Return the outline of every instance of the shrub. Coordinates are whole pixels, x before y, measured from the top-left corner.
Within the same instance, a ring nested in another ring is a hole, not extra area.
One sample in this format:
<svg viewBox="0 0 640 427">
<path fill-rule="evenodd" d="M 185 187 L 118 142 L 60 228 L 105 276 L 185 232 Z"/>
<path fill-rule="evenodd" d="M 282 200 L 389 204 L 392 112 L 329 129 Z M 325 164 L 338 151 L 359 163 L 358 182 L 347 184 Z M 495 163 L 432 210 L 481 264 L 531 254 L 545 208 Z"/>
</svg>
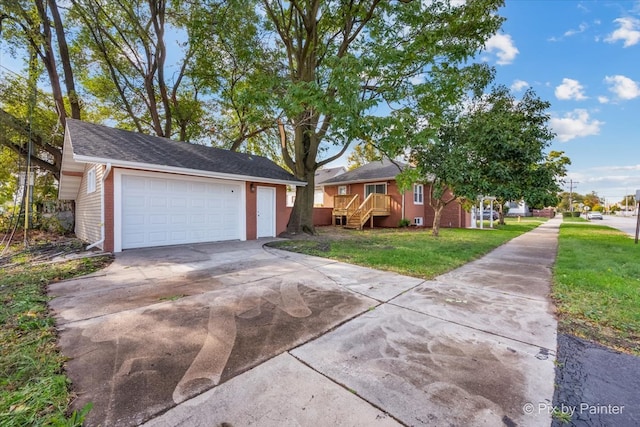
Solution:
<svg viewBox="0 0 640 427">
<path fill-rule="evenodd" d="M 402 228 L 408 227 L 411 223 L 410 219 L 404 218 L 399 221 L 399 227 Z"/>
</svg>

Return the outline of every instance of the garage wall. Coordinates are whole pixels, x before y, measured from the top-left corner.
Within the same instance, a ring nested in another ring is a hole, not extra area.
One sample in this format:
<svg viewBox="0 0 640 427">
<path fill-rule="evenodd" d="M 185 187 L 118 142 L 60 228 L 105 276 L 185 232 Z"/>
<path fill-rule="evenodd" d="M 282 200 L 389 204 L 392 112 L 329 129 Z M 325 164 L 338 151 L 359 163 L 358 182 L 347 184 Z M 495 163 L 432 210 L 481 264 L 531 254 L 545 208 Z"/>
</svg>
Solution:
<svg viewBox="0 0 640 427">
<path fill-rule="evenodd" d="M 289 219 L 290 215 L 290 211 L 286 209 L 286 185 L 277 185 L 276 188 L 276 236 L 286 231 L 286 229 Z"/>
<path fill-rule="evenodd" d="M 86 242 L 91 243 L 95 242 L 101 239 L 101 202 L 102 178 L 104 170 L 103 165 L 97 164 L 86 164 L 79 191 L 76 200 L 76 216 L 75 233 L 78 238 Z M 87 195 L 88 173 L 92 168 L 95 168 L 95 191 Z"/>
<path fill-rule="evenodd" d="M 274 187 L 276 190 L 276 236 L 285 231 L 289 220 L 291 209 L 286 207 L 286 185 L 264 184 L 266 183 L 253 182 L 255 191 L 251 192 L 251 182 L 246 182 L 245 186 L 246 194 L 246 223 L 247 240 L 255 240 L 257 237 L 257 187 Z"/>
</svg>

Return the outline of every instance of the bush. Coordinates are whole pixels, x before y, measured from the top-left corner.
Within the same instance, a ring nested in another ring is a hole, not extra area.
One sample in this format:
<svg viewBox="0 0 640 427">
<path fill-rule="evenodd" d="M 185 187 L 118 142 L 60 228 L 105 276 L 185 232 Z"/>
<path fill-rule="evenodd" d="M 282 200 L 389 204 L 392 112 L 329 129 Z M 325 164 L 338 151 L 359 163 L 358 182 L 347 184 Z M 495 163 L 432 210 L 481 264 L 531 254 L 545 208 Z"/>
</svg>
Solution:
<svg viewBox="0 0 640 427">
<path fill-rule="evenodd" d="M 399 221 L 399 226 L 400 228 L 404 228 L 408 227 L 411 223 L 410 219 L 404 218 Z"/>
<path fill-rule="evenodd" d="M 574 211 L 573 213 L 572 211 L 572 216 L 577 218 L 581 216 L 581 212 L 579 211 Z"/>
<path fill-rule="evenodd" d="M 563 218 L 567 218 L 572 217 L 572 212 L 563 212 L 562 214 Z"/>
</svg>

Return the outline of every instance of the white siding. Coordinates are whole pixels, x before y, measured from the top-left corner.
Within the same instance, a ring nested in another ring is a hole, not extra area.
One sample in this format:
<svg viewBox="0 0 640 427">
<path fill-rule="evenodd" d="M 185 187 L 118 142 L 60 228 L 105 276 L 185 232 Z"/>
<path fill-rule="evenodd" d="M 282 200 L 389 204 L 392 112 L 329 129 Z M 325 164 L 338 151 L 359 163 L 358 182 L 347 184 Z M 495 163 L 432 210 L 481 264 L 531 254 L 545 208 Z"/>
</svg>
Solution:
<svg viewBox="0 0 640 427">
<path fill-rule="evenodd" d="M 89 243 L 95 242 L 101 239 L 101 200 L 103 181 L 102 181 L 104 170 L 103 165 L 97 164 L 86 164 L 79 191 L 76 200 L 76 214 L 75 233 L 78 238 Z M 91 168 L 95 168 L 96 188 L 94 192 L 87 194 L 87 178 L 88 172 Z"/>
</svg>

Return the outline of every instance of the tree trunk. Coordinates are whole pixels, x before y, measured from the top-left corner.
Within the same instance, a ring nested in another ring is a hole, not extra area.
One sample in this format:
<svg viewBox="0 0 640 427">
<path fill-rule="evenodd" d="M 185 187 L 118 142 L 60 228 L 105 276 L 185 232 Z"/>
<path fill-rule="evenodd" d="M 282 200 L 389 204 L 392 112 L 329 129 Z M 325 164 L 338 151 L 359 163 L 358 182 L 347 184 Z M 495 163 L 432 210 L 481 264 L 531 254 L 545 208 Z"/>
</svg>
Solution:
<svg viewBox="0 0 640 427">
<path fill-rule="evenodd" d="M 434 209 L 434 217 L 432 225 L 432 235 L 438 237 L 439 235 L 440 226 L 442 214 L 442 212 L 445 206 L 439 199 L 437 204 L 436 202 L 436 206 L 431 205 Z"/>
<path fill-rule="evenodd" d="M 315 228 L 313 222 L 313 211 L 315 187 L 315 170 L 311 171 L 306 171 L 306 177 L 307 187 L 296 187 L 296 198 L 287 227 L 287 233 L 294 234 L 302 233 L 315 234 Z"/>
<path fill-rule="evenodd" d="M 49 17 L 46 12 L 45 1 L 39 0 L 35 2 L 42 25 L 42 31 L 41 50 L 38 51 L 49 76 L 49 80 L 58 116 L 63 127 L 66 125 L 66 119 L 67 115 L 59 76 L 56 65 L 56 60 L 53 52 L 52 43 L 52 37 Z"/>
<path fill-rule="evenodd" d="M 63 24 L 59 12 L 57 4 L 55 0 L 48 0 L 48 4 L 52 15 L 55 30 L 58 44 L 60 59 L 63 68 L 64 76 L 64 80 L 71 109 L 71 117 L 75 119 L 81 119 L 81 107 L 79 98 L 75 86 L 75 82 L 67 43 Z"/>
</svg>

